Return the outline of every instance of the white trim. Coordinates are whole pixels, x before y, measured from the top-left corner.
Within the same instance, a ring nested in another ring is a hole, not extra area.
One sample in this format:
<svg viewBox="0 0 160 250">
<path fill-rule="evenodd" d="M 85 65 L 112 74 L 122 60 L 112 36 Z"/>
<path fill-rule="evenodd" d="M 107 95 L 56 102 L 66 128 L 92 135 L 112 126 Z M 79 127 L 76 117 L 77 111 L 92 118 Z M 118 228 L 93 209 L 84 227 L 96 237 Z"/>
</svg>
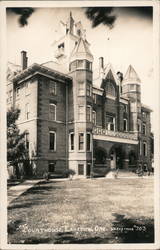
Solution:
<svg viewBox="0 0 160 250">
<path fill-rule="evenodd" d="M 111 96 L 113 95 L 106 94 L 106 97 L 113 100 L 116 100 L 116 96 Z"/>
<path fill-rule="evenodd" d="M 103 95 L 104 90 L 101 88 L 95 87 L 93 84 L 92 91 L 93 93 L 101 96 Z"/>
<path fill-rule="evenodd" d="M 56 96 L 57 94 L 57 84 L 55 80 L 49 80 L 49 95 L 52 96 Z M 51 91 L 51 85 L 54 84 L 54 87 L 55 91 L 53 94 Z"/>
</svg>

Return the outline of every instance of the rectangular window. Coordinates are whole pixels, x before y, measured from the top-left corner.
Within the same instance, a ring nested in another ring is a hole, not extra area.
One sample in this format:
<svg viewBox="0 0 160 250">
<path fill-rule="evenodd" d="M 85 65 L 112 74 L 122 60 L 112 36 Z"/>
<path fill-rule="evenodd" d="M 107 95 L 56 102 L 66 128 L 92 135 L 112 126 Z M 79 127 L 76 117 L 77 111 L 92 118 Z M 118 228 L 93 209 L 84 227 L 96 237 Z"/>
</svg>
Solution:
<svg viewBox="0 0 160 250">
<path fill-rule="evenodd" d="M 127 119 L 123 119 L 123 130 L 126 131 L 127 131 Z"/>
<path fill-rule="evenodd" d="M 56 121 L 56 105 L 52 103 L 50 103 L 49 106 L 49 120 Z"/>
<path fill-rule="evenodd" d="M 80 121 L 84 121 L 84 106 L 79 106 L 78 109 L 78 120 Z"/>
<path fill-rule="evenodd" d="M 69 138 L 70 142 L 70 150 L 73 151 L 74 149 L 74 133 L 70 133 L 70 140 Z"/>
<path fill-rule="evenodd" d="M 82 164 L 78 164 L 78 175 L 84 175 L 84 165 Z"/>
<path fill-rule="evenodd" d="M 107 115 L 106 116 L 106 129 L 109 130 L 114 131 L 115 129 L 115 118 L 113 116 Z"/>
<path fill-rule="evenodd" d="M 55 131 L 50 131 L 49 134 L 49 149 L 55 151 L 56 151 L 56 135 Z"/>
<path fill-rule="evenodd" d="M 49 168 L 48 169 L 50 173 L 53 173 L 55 170 L 55 163 L 53 162 L 49 162 Z"/>
<path fill-rule="evenodd" d="M 87 139 L 86 143 L 87 147 L 87 151 L 91 151 L 91 134 L 89 133 L 87 133 Z"/>
<path fill-rule="evenodd" d="M 85 91 L 84 87 L 84 85 L 85 87 L 84 82 L 78 82 L 78 95 L 81 96 L 85 95 Z"/>
<path fill-rule="evenodd" d="M 49 92 L 51 96 L 57 95 L 56 94 L 56 82 L 55 82 L 52 80 L 50 80 L 49 85 Z"/>
<path fill-rule="evenodd" d="M 96 125 L 96 112 L 94 111 L 93 110 L 92 115 L 93 124 Z"/>
<path fill-rule="evenodd" d="M 147 156 L 147 143 L 145 141 L 143 144 L 143 155 L 146 156 Z"/>
<path fill-rule="evenodd" d="M 83 151 L 84 149 L 84 133 L 79 133 L 79 151 Z"/>
<path fill-rule="evenodd" d="M 86 114 L 86 118 L 87 122 L 90 122 L 91 120 L 91 106 L 87 106 Z"/>
<path fill-rule="evenodd" d="M 146 135 L 146 124 L 143 124 L 142 129 L 143 134 Z"/>
<path fill-rule="evenodd" d="M 25 119 L 28 120 L 29 118 L 29 113 L 30 115 L 29 108 L 29 104 L 28 102 L 25 106 Z"/>
</svg>

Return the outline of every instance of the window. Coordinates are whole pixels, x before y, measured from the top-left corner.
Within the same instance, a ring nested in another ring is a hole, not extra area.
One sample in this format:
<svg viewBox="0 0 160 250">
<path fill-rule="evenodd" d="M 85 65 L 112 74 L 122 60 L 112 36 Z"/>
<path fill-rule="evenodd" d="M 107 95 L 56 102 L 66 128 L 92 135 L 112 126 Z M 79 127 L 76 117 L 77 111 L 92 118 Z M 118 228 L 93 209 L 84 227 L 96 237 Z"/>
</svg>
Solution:
<svg viewBox="0 0 160 250">
<path fill-rule="evenodd" d="M 110 82 L 108 82 L 107 85 L 106 91 L 107 95 L 115 96 L 115 89 L 112 83 Z"/>
<path fill-rule="evenodd" d="M 109 130 L 114 131 L 115 129 L 115 118 L 114 117 L 110 115 L 106 115 L 106 129 Z"/>
<path fill-rule="evenodd" d="M 87 151 L 91 151 L 91 133 L 87 133 L 87 138 L 86 142 L 87 148 L 86 146 Z"/>
<path fill-rule="evenodd" d="M 29 150 L 29 132 L 26 132 L 25 135 L 25 145 L 27 150 Z"/>
<path fill-rule="evenodd" d="M 96 105 L 96 94 L 93 94 L 93 101 Z"/>
<path fill-rule="evenodd" d="M 69 138 L 70 150 L 73 151 L 74 149 L 74 133 L 70 133 Z"/>
<path fill-rule="evenodd" d="M 79 121 L 83 121 L 84 119 L 84 106 L 79 106 L 78 109 L 78 119 Z"/>
<path fill-rule="evenodd" d="M 70 65 L 70 69 L 71 71 L 76 70 L 76 61 L 72 62 Z"/>
<path fill-rule="evenodd" d="M 84 175 L 84 165 L 82 164 L 78 164 L 78 175 Z"/>
<path fill-rule="evenodd" d="M 87 106 L 86 114 L 86 118 L 87 122 L 90 122 L 91 120 L 91 106 Z"/>
<path fill-rule="evenodd" d="M 143 155 L 146 156 L 147 156 L 147 143 L 145 141 L 143 144 Z"/>
<path fill-rule="evenodd" d="M 87 82 L 87 84 L 86 89 L 87 87 L 86 92 L 87 96 L 92 96 L 92 86 L 90 82 Z"/>
<path fill-rule="evenodd" d="M 29 93 L 29 84 L 30 83 L 26 82 L 25 87 L 25 95 L 28 95 Z"/>
<path fill-rule="evenodd" d="M 92 70 L 92 63 L 88 61 L 86 61 L 86 69 L 88 70 Z"/>
<path fill-rule="evenodd" d="M 142 112 L 142 117 L 145 118 L 146 118 L 146 112 Z"/>
<path fill-rule="evenodd" d="M 131 90 L 136 90 L 136 85 L 130 85 L 130 90 L 133 91 Z"/>
<path fill-rule="evenodd" d="M 56 105 L 52 103 L 50 103 L 49 106 L 49 120 L 56 121 Z"/>
<path fill-rule="evenodd" d="M 55 131 L 50 131 L 49 134 L 49 149 L 53 151 L 56 151 L 56 135 Z"/>
<path fill-rule="evenodd" d="M 52 80 L 50 80 L 49 85 L 49 92 L 51 96 L 57 95 L 56 94 L 56 82 L 55 82 Z"/>
<path fill-rule="evenodd" d="M 79 151 L 85 150 L 84 149 L 84 133 L 79 133 Z"/>
<path fill-rule="evenodd" d="M 29 104 L 28 102 L 25 106 L 25 119 L 28 120 L 29 118 L 29 113 L 30 115 L 29 108 Z"/>
<path fill-rule="evenodd" d="M 93 124 L 96 125 L 96 112 L 94 111 L 93 110 L 92 115 Z"/>
<path fill-rule="evenodd" d="M 78 95 L 81 96 L 85 95 L 84 82 L 78 82 Z"/>
<path fill-rule="evenodd" d="M 124 112 L 127 112 L 127 105 L 123 105 L 124 109 Z"/>
<path fill-rule="evenodd" d="M 123 119 L 123 130 L 126 131 L 127 131 L 127 119 Z"/>
<path fill-rule="evenodd" d="M 145 136 L 146 134 L 146 124 L 143 124 L 142 128 L 142 132 Z"/>
<path fill-rule="evenodd" d="M 55 163 L 53 162 L 49 162 L 49 170 L 48 168 L 49 172 L 53 173 L 55 170 Z"/>
<path fill-rule="evenodd" d="M 77 68 L 84 68 L 84 60 L 77 60 Z"/>
</svg>

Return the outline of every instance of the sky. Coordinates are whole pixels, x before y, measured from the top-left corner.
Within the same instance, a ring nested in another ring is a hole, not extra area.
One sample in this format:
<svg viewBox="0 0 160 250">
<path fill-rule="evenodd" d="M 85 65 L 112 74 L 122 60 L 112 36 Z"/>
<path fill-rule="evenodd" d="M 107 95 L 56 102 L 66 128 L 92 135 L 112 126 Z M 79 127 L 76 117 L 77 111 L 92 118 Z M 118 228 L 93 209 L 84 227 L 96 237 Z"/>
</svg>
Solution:
<svg viewBox="0 0 160 250">
<path fill-rule="evenodd" d="M 86 32 L 86 37 L 89 43 L 91 44 L 90 49 L 94 57 L 94 62 L 93 67 L 98 68 L 98 58 L 103 56 L 105 64 L 111 63 L 115 71 L 115 72 L 120 71 L 125 75 L 127 69 L 130 64 L 134 67 L 141 80 L 142 103 L 150 106 L 154 111 L 155 107 L 154 98 L 150 98 L 155 95 L 153 85 L 153 31 L 152 18 L 148 9 L 131 8 L 119 7 L 120 8 L 115 8 L 113 13 L 116 17 L 112 30 L 103 24 L 101 24 L 94 28 L 92 28 L 92 22 L 86 17 L 84 8 L 40 8 L 35 10 L 28 20 L 28 25 L 21 27 L 18 22 L 19 16 L 11 12 L 8 13 L 7 18 L 7 45 L 8 61 L 12 62 L 19 65 L 21 61 L 20 51 L 26 50 L 28 55 L 28 61 L 29 65 L 36 62 L 39 63 L 43 63 L 54 59 L 54 52 L 51 45 L 54 41 L 59 29 L 59 22 L 61 19 L 64 23 L 69 15 L 70 11 L 72 11 L 72 16 L 76 22 L 81 21 Z M 154 124 L 154 115 L 151 120 Z"/>
</svg>

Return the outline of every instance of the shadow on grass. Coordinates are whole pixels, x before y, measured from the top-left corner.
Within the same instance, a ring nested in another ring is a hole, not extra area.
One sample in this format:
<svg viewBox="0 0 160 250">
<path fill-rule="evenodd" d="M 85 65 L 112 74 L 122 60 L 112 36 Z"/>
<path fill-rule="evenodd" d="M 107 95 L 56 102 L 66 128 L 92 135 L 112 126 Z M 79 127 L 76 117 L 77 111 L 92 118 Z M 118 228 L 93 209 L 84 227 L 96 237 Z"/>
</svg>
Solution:
<svg viewBox="0 0 160 250">
<path fill-rule="evenodd" d="M 9 222 L 7 228 L 8 234 L 14 234 L 16 231 L 18 227 L 22 222 L 22 220 L 15 220 L 17 221 L 13 221 Z"/>
<path fill-rule="evenodd" d="M 114 213 L 113 215 L 115 216 L 115 220 L 112 225 L 112 234 L 122 243 L 154 243 L 154 221 L 153 219 L 145 218 L 146 217 L 136 219 L 126 218 L 125 219 L 125 215 L 118 214 Z"/>
</svg>

